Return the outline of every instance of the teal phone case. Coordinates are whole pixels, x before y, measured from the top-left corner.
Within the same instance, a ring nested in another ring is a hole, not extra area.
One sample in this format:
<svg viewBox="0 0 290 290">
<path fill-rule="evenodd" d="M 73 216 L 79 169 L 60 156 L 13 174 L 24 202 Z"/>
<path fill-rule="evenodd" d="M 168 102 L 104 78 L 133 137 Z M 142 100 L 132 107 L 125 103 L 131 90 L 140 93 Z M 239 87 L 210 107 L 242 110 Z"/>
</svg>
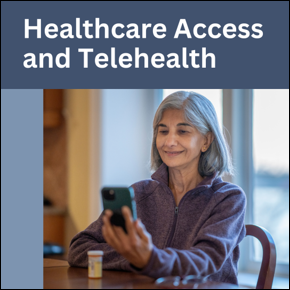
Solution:
<svg viewBox="0 0 290 290">
<path fill-rule="evenodd" d="M 132 187 L 105 187 L 101 190 L 104 210 L 109 209 L 113 211 L 113 215 L 111 218 L 111 222 L 112 224 L 117 226 L 121 226 L 124 230 L 127 233 L 125 225 L 125 221 L 121 212 L 122 205 L 123 206 L 128 206 L 131 211 L 133 219 L 134 220 L 138 219 L 137 218 L 136 205 L 134 198 L 134 191 Z M 114 193 L 111 197 L 108 193 L 109 191 L 113 191 Z"/>
</svg>

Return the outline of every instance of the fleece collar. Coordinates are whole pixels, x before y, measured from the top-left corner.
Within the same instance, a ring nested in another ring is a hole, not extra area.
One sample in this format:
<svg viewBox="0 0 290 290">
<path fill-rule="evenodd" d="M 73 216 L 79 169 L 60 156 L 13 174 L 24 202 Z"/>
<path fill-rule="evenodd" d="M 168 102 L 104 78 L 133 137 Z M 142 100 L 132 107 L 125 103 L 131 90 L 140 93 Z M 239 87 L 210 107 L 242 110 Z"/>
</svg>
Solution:
<svg viewBox="0 0 290 290">
<path fill-rule="evenodd" d="M 165 183 L 168 187 L 169 185 L 169 179 L 168 168 L 166 164 L 164 163 L 162 163 L 158 169 L 152 174 L 151 178 L 154 180 Z M 199 188 L 208 188 L 212 187 L 214 183 L 218 181 L 222 181 L 220 177 L 219 178 L 216 171 L 215 173 L 210 176 L 208 176 L 201 181 L 197 186 L 196 189 Z"/>
</svg>

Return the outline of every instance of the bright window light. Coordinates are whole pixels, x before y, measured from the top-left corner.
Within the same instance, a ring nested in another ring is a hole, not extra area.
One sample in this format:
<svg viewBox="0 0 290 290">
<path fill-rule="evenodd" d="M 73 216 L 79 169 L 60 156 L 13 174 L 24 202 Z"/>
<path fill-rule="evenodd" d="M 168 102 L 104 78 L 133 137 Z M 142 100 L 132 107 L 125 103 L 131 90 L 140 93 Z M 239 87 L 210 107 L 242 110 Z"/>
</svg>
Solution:
<svg viewBox="0 0 290 290">
<path fill-rule="evenodd" d="M 254 204 L 253 213 L 254 224 L 264 227 L 270 232 L 276 245 L 277 255 L 277 263 L 285 264 L 289 264 L 289 90 L 258 90 L 253 90 L 253 138 L 254 178 L 254 187 L 253 200 Z M 261 262 L 262 254 L 262 249 L 257 241 L 254 245 L 255 252 L 254 259 Z"/>
</svg>

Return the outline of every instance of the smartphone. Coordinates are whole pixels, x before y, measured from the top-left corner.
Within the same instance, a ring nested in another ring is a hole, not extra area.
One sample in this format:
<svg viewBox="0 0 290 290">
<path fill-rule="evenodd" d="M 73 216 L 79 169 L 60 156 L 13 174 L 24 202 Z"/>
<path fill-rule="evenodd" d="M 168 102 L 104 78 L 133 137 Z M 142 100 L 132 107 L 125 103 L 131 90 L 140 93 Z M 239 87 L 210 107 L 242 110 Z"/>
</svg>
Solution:
<svg viewBox="0 0 290 290">
<path fill-rule="evenodd" d="M 104 187 L 101 191 L 103 203 L 104 210 L 109 209 L 113 211 L 113 214 L 110 220 L 111 224 L 122 227 L 126 234 L 127 232 L 124 218 L 120 209 L 124 206 L 128 206 L 131 211 L 134 222 L 137 218 L 136 205 L 134 198 L 134 191 L 132 187 Z"/>
</svg>

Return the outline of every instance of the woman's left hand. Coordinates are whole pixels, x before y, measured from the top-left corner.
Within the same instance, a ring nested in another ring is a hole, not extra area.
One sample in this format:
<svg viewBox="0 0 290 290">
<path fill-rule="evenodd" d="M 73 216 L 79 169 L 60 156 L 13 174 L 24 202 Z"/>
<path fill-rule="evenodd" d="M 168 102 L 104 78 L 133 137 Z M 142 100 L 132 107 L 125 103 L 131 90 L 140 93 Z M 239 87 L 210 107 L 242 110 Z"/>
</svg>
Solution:
<svg viewBox="0 0 290 290">
<path fill-rule="evenodd" d="M 130 209 L 126 206 L 122 207 L 122 212 L 125 222 L 127 233 L 127 235 L 121 227 L 115 226 L 110 223 L 110 217 L 112 216 L 113 212 L 109 210 L 106 210 L 103 217 L 103 223 L 102 232 L 103 236 L 108 244 L 112 247 L 120 254 L 127 259 L 130 263 L 136 267 L 141 269 L 145 267 L 149 261 L 153 247 L 151 235 L 147 232 L 144 226 L 139 219 L 133 221 Z"/>
</svg>

